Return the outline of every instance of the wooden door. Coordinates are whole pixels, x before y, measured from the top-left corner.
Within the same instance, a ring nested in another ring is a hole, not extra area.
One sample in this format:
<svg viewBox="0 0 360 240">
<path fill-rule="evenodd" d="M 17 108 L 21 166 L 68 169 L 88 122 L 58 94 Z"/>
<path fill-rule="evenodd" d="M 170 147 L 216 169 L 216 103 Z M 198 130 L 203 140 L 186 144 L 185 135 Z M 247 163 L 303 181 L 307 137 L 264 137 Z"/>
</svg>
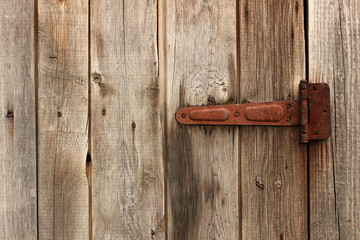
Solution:
<svg viewBox="0 0 360 240">
<path fill-rule="evenodd" d="M 358 239 L 360 234 L 359 180 L 360 170 L 359 160 L 360 124 L 359 72 L 360 6 L 358 0 L 267 0 L 158 0 L 136 1 L 113 0 L 3 0 L 0 11 L 0 239 L 310 239 Z M 300 144 L 298 127 L 230 126 L 191 126 L 178 124 L 174 114 L 179 107 L 298 99 L 298 84 L 301 79 L 329 83 L 331 91 L 332 136 L 329 140 Z"/>
</svg>

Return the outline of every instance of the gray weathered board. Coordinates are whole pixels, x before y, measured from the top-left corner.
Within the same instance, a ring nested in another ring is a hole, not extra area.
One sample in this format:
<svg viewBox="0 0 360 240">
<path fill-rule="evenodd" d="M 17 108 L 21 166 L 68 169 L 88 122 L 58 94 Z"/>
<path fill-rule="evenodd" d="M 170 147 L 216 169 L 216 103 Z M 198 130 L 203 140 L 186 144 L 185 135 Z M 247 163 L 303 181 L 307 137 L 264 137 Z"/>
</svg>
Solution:
<svg viewBox="0 0 360 240">
<path fill-rule="evenodd" d="M 177 0 L 126 1 L 122 0 L 2 0 L 0 7 L 0 239 L 339 239 L 360 239 L 360 116 L 359 112 L 360 4 L 359 0 Z M 300 144 L 297 127 L 181 126 L 176 121 L 174 115 L 178 107 L 298 99 L 298 82 L 306 77 L 311 82 L 328 82 L 331 90 L 333 136 L 327 141 Z"/>
<path fill-rule="evenodd" d="M 0 239 L 37 239 L 37 203 L 36 176 L 36 104 L 35 91 L 36 85 L 35 74 L 34 41 L 34 2 L 22 0 L 2 0 L 0 6 Z"/>
<path fill-rule="evenodd" d="M 308 27 L 309 65 L 309 81 L 314 82 L 326 82 L 330 85 L 331 91 L 332 127 L 332 138 L 328 141 L 313 143 L 309 144 L 309 160 L 310 220 L 309 224 L 310 238 L 315 239 L 360 239 L 360 233 L 360 94 L 360 1 L 356 0 L 321 0 L 316 1 L 309 1 Z"/>
</svg>

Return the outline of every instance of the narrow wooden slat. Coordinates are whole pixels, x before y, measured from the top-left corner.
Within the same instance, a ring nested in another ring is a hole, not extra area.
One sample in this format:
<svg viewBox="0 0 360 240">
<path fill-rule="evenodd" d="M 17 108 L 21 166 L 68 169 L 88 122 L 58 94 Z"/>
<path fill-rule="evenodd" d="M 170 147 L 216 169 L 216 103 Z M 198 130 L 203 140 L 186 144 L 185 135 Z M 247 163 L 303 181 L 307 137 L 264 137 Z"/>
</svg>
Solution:
<svg viewBox="0 0 360 240">
<path fill-rule="evenodd" d="M 241 172 L 242 232 L 242 239 L 307 239 L 307 152 L 306 145 L 299 144 L 299 131 L 297 127 L 240 127 Z M 268 1 L 256 0 L 240 0 L 239 12 L 240 24 L 240 102 L 259 102 L 290 99 L 298 99 L 298 84 L 300 80 L 305 78 L 304 8 L 302 0 L 272 0 Z"/>
<path fill-rule="evenodd" d="M 236 67 L 237 63 L 236 50 L 236 1 L 232 0 L 198 1 L 178 1 L 162 0 L 159 5 L 160 17 L 160 62 L 160 77 L 166 90 L 163 100 L 166 114 L 164 121 L 165 161 L 167 168 L 167 175 L 166 179 L 167 193 L 168 239 L 235 239 L 239 238 L 238 173 L 238 132 L 236 127 L 230 126 L 182 126 L 175 121 L 175 113 L 177 108 L 190 105 L 195 106 L 217 103 L 235 102 L 237 97 L 237 74 Z"/>
<path fill-rule="evenodd" d="M 38 151 L 39 233 L 39 239 L 88 239 L 88 189 L 86 175 L 86 164 L 88 129 L 88 1 L 82 0 L 71 1 L 67 0 L 39 0 L 38 5 L 39 77 L 38 102 Z"/>
<path fill-rule="evenodd" d="M 310 82 L 327 82 L 331 88 L 332 138 L 325 142 L 311 143 L 309 149 L 310 175 L 310 239 L 360 239 L 360 233 L 360 160 L 360 100 L 359 96 L 360 88 L 359 78 L 360 74 L 360 2 L 356 0 L 343 1 L 339 0 L 309 0 L 309 78 Z"/>
<path fill-rule="evenodd" d="M 160 104 L 159 95 L 161 90 L 158 80 L 157 15 L 157 1 L 126 1 L 108 0 L 94 1 L 90 3 L 91 11 L 91 149 L 93 176 L 93 197 L 92 201 L 93 239 L 164 239 L 165 210 L 164 205 L 164 178 L 162 148 L 162 138 L 160 118 Z"/>
<path fill-rule="evenodd" d="M 36 196 L 36 139 L 35 116 L 35 85 L 34 42 L 34 1 L 26 0 L 2 0 L 0 6 L 0 137 L 0 239 L 37 239 Z"/>
</svg>

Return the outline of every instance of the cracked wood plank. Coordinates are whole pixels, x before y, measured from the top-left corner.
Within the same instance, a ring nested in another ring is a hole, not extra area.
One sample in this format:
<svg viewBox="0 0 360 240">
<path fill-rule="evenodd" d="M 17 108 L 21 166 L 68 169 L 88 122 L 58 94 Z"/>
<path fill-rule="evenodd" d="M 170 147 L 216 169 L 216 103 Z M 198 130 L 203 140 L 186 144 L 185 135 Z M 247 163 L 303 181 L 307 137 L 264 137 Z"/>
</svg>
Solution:
<svg viewBox="0 0 360 240">
<path fill-rule="evenodd" d="M 307 239 L 307 146 L 299 143 L 299 129 L 295 127 L 254 127 L 240 127 L 241 193 L 242 213 L 240 218 L 242 222 L 242 239 Z M 300 80 L 305 78 L 304 6 L 302 0 L 273 0 L 269 1 L 255 0 L 239 0 L 240 36 L 239 46 L 240 62 L 240 102 L 260 102 L 293 99 L 298 99 L 298 85 Z"/>
<path fill-rule="evenodd" d="M 343 1 L 339 0 L 309 0 L 309 78 L 310 82 L 326 82 L 330 85 L 331 95 L 332 136 L 328 141 L 314 142 L 310 143 L 309 151 L 310 179 L 310 239 L 360 239 L 360 233 L 360 160 L 360 100 L 359 96 L 360 88 L 359 80 L 360 72 L 359 68 L 360 62 L 360 2 L 356 0 Z"/>
<path fill-rule="evenodd" d="M 167 239 L 239 239 L 238 170 L 238 128 L 231 126 L 182 126 L 175 121 L 175 113 L 177 108 L 187 106 L 197 106 L 209 104 L 234 103 L 238 97 L 236 43 L 236 0 L 194 1 L 182 0 L 178 1 L 162 0 L 159 5 L 160 40 L 160 78 L 165 90 L 162 100 L 164 104 L 164 148 L 166 172 L 168 226 Z"/>
<path fill-rule="evenodd" d="M 38 61 L 39 75 L 38 102 L 38 153 L 39 235 L 39 239 L 89 239 L 88 217 L 88 185 L 86 175 L 86 162 L 88 134 L 88 0 L 73 1 L 63 0 L 38 0 L 38 31 L 39 57 Z"/>
<path fill-rule="evenodd" d="M 14 0 L 2 0 L 0 6 L 0 128 L 0 223 L 0 239 L 37 239 L 36 171 L 36 151 L 35 94 L 34 27 L 34 1 Z"/>
<path fill-rule="evenodd" d="M 93 214 L 93 239 L 165 239 L 164 175 L 163 158 L 162 152 L 161 103 L 159 96 L 163 88 L 159 84 L 158 76 L 157 15 L 157 1 L 120 1 L 116 0 L 100 1 L 92 0 L 91 5 L 91 117 L 91 146 L 93 186 L 92 212 Z"/>
</svg>

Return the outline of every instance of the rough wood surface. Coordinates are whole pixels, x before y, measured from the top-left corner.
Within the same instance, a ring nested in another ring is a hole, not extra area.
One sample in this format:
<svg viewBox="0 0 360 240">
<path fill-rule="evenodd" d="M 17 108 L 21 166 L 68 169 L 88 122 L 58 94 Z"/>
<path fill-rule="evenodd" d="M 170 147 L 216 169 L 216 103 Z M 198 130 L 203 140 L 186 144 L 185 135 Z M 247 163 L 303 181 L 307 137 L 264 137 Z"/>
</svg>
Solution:
<svg viewBox="0 0 360 240">
<path fill-rule="evenodd" d="M 34 1 L 22 0 L 2 0 L 0 6 L 0 239 L 37 239 L 36 196 L 36 139 L 35 116 L 35 94 L 34 49 Z"/>
<path fill-rule="evenodd" d="M 240 127 L 241 192 L 242 213 L 240 218 L 242 222 L 242 239 L 307 239 L 307 166 L 306 145 L 299 144 L 299 131 L 297 127 Z M 258 102 L 291 99 L 298 99 L 298 84 L 300 80 L 305 78 L 305 50 L 304 27 L 304 12 L 303 1 L 288 0 L 264 1 L 240 0 L 239 10 L 240 24 L 240 52 L 240 102 Z"/>
<path fill-rule="evenodd" d="M 309 148 L 310 172 L 310 239 L 360 239 L 360 233 L 360 116 L 360 100 L 359 96 L 360 88 L 359 78 L 360 74 L 360 2 L 356 0 L 343 1 L 339 0 L 309 0 L 309 7 L 309 81 L 314 82 L 327 82 L 331 88 L 332 138 L 325 142 L 311 143 Z"/>
<path fill-rule="evenodd" d="M 157 15 L 157 1 L 125 1 L 110 0 L 106 1 L 91 1 L 91 136 L 91 150 L 93 175 L 93 217 L 93 239 L 164 239 L 165 234 L 164 179 L 162 148 L 162 138 L 160 116 L 160 88 L 158 80 Z"/>
<path fill-rule="evenodd" d="M 38 151 L 39 235 L 39 239 L 88 239 L 88 190 L 86 174 L 86 162 L 88 134 L 88 1 L 82 0 L 73 1 L 61 0 L 39 0 L 38 4 L 39 78 L 38 101 Z"/>
<path fill-rule="evenodd" d="M 166 179 L 167 191 L 168 239 L 237 239 L 239 235 L 238 173 L 238 132 L 236 127 L 205 126 L 182 126 L 175 121 L 175 113 L 177 108 L 185 106 L 197 106 L 218 103 L 235 103 L 237 96 L 236 17 L 236 0 L 194 1 L 178 1 L 162 0 L 159 5 L 160 41 L 160 76 L 162 85 L 166 91 L 163 98 L 165 113 L 163 126 L 164 132 L 164 153 L 167 170 Z"/>
</svg>

